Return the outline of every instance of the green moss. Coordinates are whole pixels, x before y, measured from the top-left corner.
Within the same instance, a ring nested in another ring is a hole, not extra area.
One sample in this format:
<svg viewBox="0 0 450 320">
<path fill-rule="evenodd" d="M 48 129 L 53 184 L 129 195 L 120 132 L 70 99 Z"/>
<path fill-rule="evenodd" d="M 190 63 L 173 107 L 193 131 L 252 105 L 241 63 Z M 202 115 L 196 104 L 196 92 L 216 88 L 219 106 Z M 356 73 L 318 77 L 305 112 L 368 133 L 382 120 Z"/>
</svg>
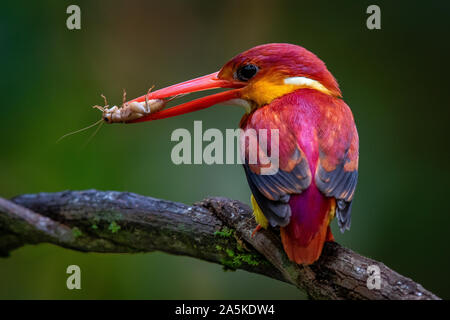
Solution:
<svg viewBox="0 0 450 320">
<path fill-rule="evenodd" d="M 235 250 L 228 248 L 224 249 L 221 245 L 216 245 L 215 247 L 217 251 L 224 251 L 225 255 L 223 257 L 220 261 L 226 271 L 231 270 L 235 270 L 239 268 L 244 264 L 253 266 L 257 266 L 261 264 L 270 264 L 262 256 L 256 253 L 248 253 L 248 250 L 245 249 L 244 245 L 241 240 L 236 237 L 237 244 Z M 214 235 L 220 237 L 227 238 L 231 237 L 235 235 L 235 230 L 225 227 L 218 231 L 215 231 Z"/>
<path fill-rule="evenodd" d="M 77 227 L 73 227 L 72 229 L 72 233 L 75 238 L 77 238 L 81 236 L 82 236 L 82 231 Z"/>
<path fill-rule="evenodd" d="M 93 224 L 92 226 L 91 224 L 91 228 L 95 230 L 99 228 L 98 227 L 97 224 Z"/>
<path fill-rule="evenodd" d="M 260 264 L 260 261 L 258 256 L 254 254 L 241 254 L 240 256 L 239 254 L 239 259 L 244 262 L 250 265 L 256 266 Z"/>
<path fill-rule="evenodd" d="M 234 257 L 234 251 L 230 249 L 226 249 L 226 252 L 229 257 Z"/>
<path fill-rule="evenodd" d="M 97 225 L 102 222 L 106 222 L 111 223 L 117 221 L 119 221 L 123 219 L 123 214 L 120 212 L 98 212 L 100 213 L 95 213 L 95 215 L 94 216 L 90 218 L 90 222 Z"/>
<path fill-rule="evenodd" d="M 225 250 L 227 256 L 221 259 L 221 264 L 228 269 L 234 270 L 241 267 L 245 263 L 252 266 L 257 266 L 263 263 L 267 264 L 268 262 L 261 257 L 257 254 L 253 253 L 237 253 L 230 249 Z"/>
<path fill-rule="evenodd" d="M 220 230 L 214 232 L 215 237 L 216 236 L 225 237 L 230 237 L 234 234 L 234 230 L 226 227 L 225 227 Z"/>
<path fill-rule="evenodd" d="M 228 259 L 222 258 L 221 261 L 221 263 L 223 266 L 224 271 L 235 271 L 237 267 L 232 263 L 234 262 Z"/>
<path fill-rule="evenodd" d="M 113 233 L 119 232 L 118 231 L 122 228 L 114 221 L 112 221 L 109 226 L 108 229 Z"/>
</svg>

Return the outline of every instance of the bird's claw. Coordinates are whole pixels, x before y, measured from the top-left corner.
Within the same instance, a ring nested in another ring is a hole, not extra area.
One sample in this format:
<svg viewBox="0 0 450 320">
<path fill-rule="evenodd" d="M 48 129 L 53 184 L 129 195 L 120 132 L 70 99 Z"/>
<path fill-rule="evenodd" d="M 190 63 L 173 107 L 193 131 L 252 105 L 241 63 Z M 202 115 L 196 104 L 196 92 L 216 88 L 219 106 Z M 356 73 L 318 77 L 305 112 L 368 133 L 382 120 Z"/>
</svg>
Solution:
<svg viewBox="0 0 450 320">
<path fill-rule="evenodd" d="M 256 228 L 254 229 L 252 233 L 251 238 L 255 238 L 254 237 L 258 231 L 262 228 L 261 225 L 258 224 Z"/>
</svg>

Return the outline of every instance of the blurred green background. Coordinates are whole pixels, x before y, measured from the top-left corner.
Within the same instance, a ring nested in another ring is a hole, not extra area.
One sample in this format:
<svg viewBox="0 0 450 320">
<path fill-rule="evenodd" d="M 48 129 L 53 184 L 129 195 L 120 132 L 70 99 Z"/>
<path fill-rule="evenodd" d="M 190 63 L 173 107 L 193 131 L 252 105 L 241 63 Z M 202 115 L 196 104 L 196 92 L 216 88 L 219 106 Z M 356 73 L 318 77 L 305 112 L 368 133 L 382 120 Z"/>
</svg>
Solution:
<svg viewBox="0 0 450 320">
<path fill-rule="evenodd" d="M 103 92 L 112 104 L 120 104 L 122 88 L 126 88 L 130 98 L 144 94 L 153 83 L 157 88 L 216 71 L 235 54 L 262 43 L 287 42 L 302 45 L 323 59 L 339 82 L 346 101 L 353 110 L 360 135 L 360 178 L 354 203 L 352 230 L 341 236 L 333 222 L 336 240 L 362 254 L 379 260 L 445 298 L 450 298 L 450 260 L 448 241 L 450 217 L 447 200 L 450 176 L 448 143 L 449 93 L 449 1 L 407 1 L 242 1 L 18 1 L 3 3 L 0 13 L 1 113 L 0 196 L 7 197 L 28 193 L 92 188 L 133 192 L 190 204 L 210 195 L 220 195 L 249 202 L 250 191 L 240 165 L 173 165 L 170 159 L 172 131 L 177 128 L 193 129 L 193 120 L 203 120 L 203 128 L 236 128 L 242 114 L 242 109 L 219 106 L 177 118 L 135 125 L 105 125 L 87 146 L 83 147 L 93 129 L 54 143 L 62 135 L 97 121 L 101 114 L 90 106 L 103 103 L 99 95 Z M 161 253 L 126 255 L 80 253 L 48 245 L 26 246 L 13 252 L 10 258 L 0 260 L 0 298 L 48 299 L 105 298 L 172 299 L 199 298 L 273 299 L 304 298 L 296 289 L 286 284 L 242 271 L 224 272 L 219 265 Z M 82 290 L 67 291 L 65 269 L 70 264 L 80 265 L 82 272 Z M 81 6 L 82 30 L 72 32 L 66 28 L 66 8 L 70 3 Z M 375 3 L 381 7 L 382 30 L 371 31 L 366 28 L 366 6 Z"/>
</svg>

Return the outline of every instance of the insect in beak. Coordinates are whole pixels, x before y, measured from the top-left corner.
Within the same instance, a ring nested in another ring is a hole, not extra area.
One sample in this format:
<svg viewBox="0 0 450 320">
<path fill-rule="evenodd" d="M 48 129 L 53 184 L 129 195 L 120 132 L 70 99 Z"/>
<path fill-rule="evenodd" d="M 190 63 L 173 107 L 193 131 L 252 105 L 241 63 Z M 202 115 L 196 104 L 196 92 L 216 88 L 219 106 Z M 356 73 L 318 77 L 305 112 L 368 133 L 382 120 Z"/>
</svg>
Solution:
<svg viewBox="0 0 450 320">
<path fill-rule="evenodd" d="M 239 98 L 240 94 L 240 89 L 247 84 L 239 81 L 222 80 L 218 78 L 219 71 L 211 74 L 177 84 L 151 92 L 150 91 L 145 95 L 132 100 L 128 102 L 130 106 L 137 103 L 141 103 L 148 101 L 159 107 L 155 108 L 156 112 L 151 112 L 132 119 L 126 122 L 133 123 L 161 119 L 181 115 L 210 107 L 219 103 L 225 103 Z M 170 108 L 163 109 L 165 105 L 159 105 L 189 93 L 219 88 L 231 88 L 232 90 L 221 92 L 190 101 Z"/>
<path fill-rule="evenodd" d="M 113 123 L 127 123 L 134 120 L 141 118 L 145 116 L 159 111 L 165 107 L 167 102 L 171 99 L 149 99 L 148 97 L 153 87 L 149 89 L 144 102 L 139 102 L 134 101 L 130 102 L 126 102 L 126 92 L 124 89 L 123 96 L 123 100 L 121 108 L 116 106 L 109 107 L 106 97 L 103 94 L 101 95 L 104 100 L 105 104 L 104 106 L 100 106 L 96 105 L 92 107 L 98 109 L 102 112 L 102 117 L 103 121 L 110 124 Z"/>
</svg>

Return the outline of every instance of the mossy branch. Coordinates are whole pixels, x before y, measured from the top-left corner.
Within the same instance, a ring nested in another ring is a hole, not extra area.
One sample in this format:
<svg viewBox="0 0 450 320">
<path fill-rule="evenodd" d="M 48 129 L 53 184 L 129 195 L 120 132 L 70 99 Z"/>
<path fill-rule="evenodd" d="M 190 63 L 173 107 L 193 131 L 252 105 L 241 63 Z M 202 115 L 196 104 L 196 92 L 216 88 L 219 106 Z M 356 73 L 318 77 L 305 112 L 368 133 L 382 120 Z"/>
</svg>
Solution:
<svg viewBox="0 0 450 320">
<path fill-rule="evenodd" d="M 295 285 L 315 299 L 439 299 L 436 295 L 426 290 L 420 285 L 388 268 L 384 264 L 362 256 L 335 243 L 326 243 L 321 258 L 312 266 L 299 266 L 288 260 L 282 248 L 278 230 L 262 230 L 252 237 L 252 231 L 256 226 L 249 207 L 239 202 L 223 198 L 208 198 L 192 206 L 138 195 L 126 192 L 87 190 L 22 195 L 9 201 L 0 197 L 0 255 L 7 257 L 9 252 L 26 244 L 51 243 L 71 249 L 88 252 L 126 253 L 159 251 L 192 257 L 221 264 L 230 269 L 241 269 L 260 274 Z M 367 285 L 368 269 L 372 265 L 379 266 L 381 278 L 381 288 L 369 290 Z"/>
</svg>

